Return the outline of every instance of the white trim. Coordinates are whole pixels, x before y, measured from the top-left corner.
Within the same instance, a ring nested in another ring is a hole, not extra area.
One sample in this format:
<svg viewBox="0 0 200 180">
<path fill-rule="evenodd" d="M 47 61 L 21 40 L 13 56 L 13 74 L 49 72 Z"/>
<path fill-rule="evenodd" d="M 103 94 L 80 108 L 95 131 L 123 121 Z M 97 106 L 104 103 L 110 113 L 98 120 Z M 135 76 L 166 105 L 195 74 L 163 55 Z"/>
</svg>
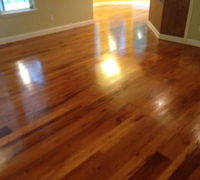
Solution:
<svg viewBox="0 0 200 180">
<path fill-rule="evenodd" d="M 155 26 L 154 26 L 149 20 L 147 24 L 150 29 L 151 29 L 158 39 L 169 41 L 183 44 L 188 45 L 197 46 L 195 47 L 200 47 L 200 41 L 189 39 L 185 38 L 187 37 L 182 37 L 184 38 L 168 35 L 167 35 L 159 33 Z"/>
<path fill-rule="evenodd" d="M 89 20 L 76 23 L 60 26 L 47 29 L 39 30 L 40 31 L 31 32 L 23 34 L 16 35 L 2 38 L 0 38 L 0 45 L 9 43 L 18 41 L 27 39 L 36 37 L 45 35 L 54 33 L 67 30 L 80 27 L 92 24 L 94 23 L 94 22 L 93 18 L 92 20 Z"/>
<path fill-rule="evenodd" d="M 111 1 L 109 2 L 98 2 L 93 4 L 94 7 L 102 6 L 113 5 L 131 5 L 137 7 L 148 9 L 150 7 L 150 3 L 142 2 L 127 1 Z"/>
<path fill-rule="evenodd" d="M 200 47 L 200 41 L 189 39 L 187 39 L 187 44 L 190 45 L 198 47 Z"/>
<path fill-rule="evenodd" d="M 148 20 L 148 24 L 147 22 L 149 28 L 153 31 L 157 38 L 164 40 L 165 40 L 178 43 L 189 45 L 193 46 L 200 47 L 200 41 L 196 40 L 189 39 L 188 36 L 189 29 L 192 13 L 194 2 L 194 0 L 191 0 L 190 3 L 188 14 L 184 36 L 183 38 L 174 36 L 167 35 L 159 33 L 159 32 L 153 24 L 149 21 Z"/>
<path fill-rule="evenodd" d="M 159 39 L 164 40 L 175 42 L 183 44 L 187 44 L 187 39 L 179 37 L 169 35 L 161 34 L 160 35 Z"/>
<path fill-rule="evenodd" d="M 156 27 L 149 21 L 148 20 L 147 24 L 149 28 L 153 31 L 157 38 L 160 38 L 160 34 Z"/>
<path fill-rule="evenodd" d="M 186 25 L 184 36 L 184 38 L 187 38 L 188 36 L 189 28 L 191 20 L 193 7 L 194 1 L 195 0 L 190 0 L 189 10 L 188 13 Z"/>
</svg>

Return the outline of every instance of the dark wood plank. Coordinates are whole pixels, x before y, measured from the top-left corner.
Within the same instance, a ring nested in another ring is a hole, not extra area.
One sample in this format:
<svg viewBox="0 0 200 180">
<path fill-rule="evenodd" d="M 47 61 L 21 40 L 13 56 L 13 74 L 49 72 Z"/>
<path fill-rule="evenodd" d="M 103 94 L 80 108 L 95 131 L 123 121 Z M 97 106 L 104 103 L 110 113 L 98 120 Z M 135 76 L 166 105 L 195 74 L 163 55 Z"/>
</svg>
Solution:
<svg viewBox="0 0 200 180">
<path fill-rule="evenodd" d="M 172 175 L 169 179 L 170 180 L 175 180 L 179 179 L 184 180 L 190 179 L 189 178 L 195 171 L 200 165 L 200 149 L 198 146 L 192 153 L 187 156 L 185 160 Z"/>
<path fill-rule="evenodd" d="M 12 132 L 11 128 L 10 130 L 7 126 L 0 129 L 0 138 L 4 137 L 12 133 Z"/>
<path fill-rule="evenodd" d="M 169 166 L 170 162 L 170 160 L 165 157 L 161 154 L 157 152 L 146 160 L 144 165 L 129 178 L 129 180 L 144 180 L 148 179 L 150 180 L 154 180 Z"/>
<path fill-rule="evenodd" d="M 199 167 L 195 169 L 191 176 L 190 175 L 189 180 L 199 180 L 200 178 L 200 165 Z"/>
</svg>

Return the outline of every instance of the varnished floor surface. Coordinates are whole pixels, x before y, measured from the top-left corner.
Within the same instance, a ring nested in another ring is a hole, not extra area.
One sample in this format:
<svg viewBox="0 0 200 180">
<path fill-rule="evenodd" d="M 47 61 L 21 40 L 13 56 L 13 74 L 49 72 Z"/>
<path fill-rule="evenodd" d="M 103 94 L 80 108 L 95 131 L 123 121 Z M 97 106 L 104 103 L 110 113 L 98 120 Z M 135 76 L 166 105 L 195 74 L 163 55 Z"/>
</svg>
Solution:
<svg viewBox="0 0 200 180">
<path fill-rule="evenodd" d="M 166 179 L 175 180 L 200 180 L 200 149 L 199 145 L 200 135 L 200 49 L 193 47 L 158 40 L 147 26 L 148 11 L 127 6 L 96 7 L 94 11 L 95 24 L 80 28 L 11 44 L 0 46 L 0 179 L 37 180 L 41 179 L 94 180 L 153 180 L 157 179 L 162 180 Z"/>
</svg>

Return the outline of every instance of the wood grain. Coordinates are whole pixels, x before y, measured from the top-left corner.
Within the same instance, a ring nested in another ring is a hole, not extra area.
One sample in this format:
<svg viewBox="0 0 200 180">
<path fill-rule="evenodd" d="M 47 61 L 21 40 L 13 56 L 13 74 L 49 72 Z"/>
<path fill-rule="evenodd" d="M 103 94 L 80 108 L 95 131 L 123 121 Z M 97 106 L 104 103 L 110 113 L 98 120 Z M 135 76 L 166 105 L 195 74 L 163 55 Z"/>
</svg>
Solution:
<svg viewBox="0 0 200 180">
<path fill-rule="evenodd" d="M 192 174 L 200 165 L 200 152 L 199 147 L 197 148 L 192 152 L 191 153 L 191 154 L 187 156 L 185 160 L 181 165 L 172 175 L 169 179 L 170 180 L 180 179 L 187 180 Z"/>
<path fill-rule="evenodd" d="M 0 139 L 0 179 L 4 180 L 14 179 L 25 180 L 52 179 L 116 180 L 133 179 L 155 179 L 182 178 L 182 170 L 188 179 L 199 179 L 199 167 L 198 160 L 199 156 L 200 104 L 200 53 L 199 48 L 158 40 L 147 25 L 148 11 L 130 6 L 106 6 L 94 8 L 94 14 L 95 24 L 80 28 L 0 46 L 0 128 L 8 127 Z"/>
<path fill-rule="evenodd" d="M 157 179 L 162 172 L 169 166 L 170 162 L 170 160 L 166 158 L 161 154 L 156 152 L 156 153 L 147 159 L 145 163 L 139 170 L 135 172 L 133 176 L 128 179 L 131 180 L 142 180 L 146 179 L 153 180 Z"/>
</svg>

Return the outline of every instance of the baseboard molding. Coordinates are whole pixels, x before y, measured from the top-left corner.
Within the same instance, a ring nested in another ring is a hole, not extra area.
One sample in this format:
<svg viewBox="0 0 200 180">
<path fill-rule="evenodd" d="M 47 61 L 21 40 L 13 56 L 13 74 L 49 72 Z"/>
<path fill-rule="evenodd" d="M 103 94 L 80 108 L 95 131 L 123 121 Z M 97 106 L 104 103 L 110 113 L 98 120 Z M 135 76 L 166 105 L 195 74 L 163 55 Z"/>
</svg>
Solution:
<svg viewBox="0 0 200 180">
<path fill-rule="evenodd" d="M 141 2 L 127 1 L 111 1 L 109 2 L 102 2 L 94 3 L 93 6 L 96 7 L 101 6 L 116 5 L 131 5 L 139 8 L 143 8 L 148 9 L 150 7 L 150 3 Z"/>
<path fill-rule="evenodd" d="M 169 41 L 183 44 L 188 45 L 194 46 L 196 47 L 200 47 L 200 41 L 190 39 L 183 37 L 184 38 L 173 36 L 167 35 L 159 33 L 159 32 L 153 24 L 152 24 L 149 20 L 147 24 L 148 26 L 153 32 L 158 39 Z"/>
<path fill-rule="evenodd" d="M 188 45 L 197 46 L 195 47 L 200 47 L 200 41 L 189 39 L 187 39 L 187 40 Z"/>
<path fill-rule="evenodd" d="M 72 29 L 81 27 L 95 23 L 94 22 L 93 18 L 92 20 L 89 20 L 76 23 L 60 26 L 47 29 L 39 30 L 40 31 L 31 32 L 23 34 L 15 35 L 16 36 L 11 36 L 3 38 L 0 38 L 0 45 L 1 45 L 14 42 L 19 41 L 36 37 L 50 34 L 55 33 Z"/>
<path fill-rule="evenodd" d="M 148 27 L 152 30 L 157 38 L 160 38 L 160 34 L 156 27 L 149 21 L 147 23 Z"/>
<path fill-rule="evenodd" d="M 179 37 L 173 36 L 162 34 L 160 34 L 159 39 L 164 40 L 170 41 L 183 44 L 187 44 L 187 39 Z"/>
</svg>

